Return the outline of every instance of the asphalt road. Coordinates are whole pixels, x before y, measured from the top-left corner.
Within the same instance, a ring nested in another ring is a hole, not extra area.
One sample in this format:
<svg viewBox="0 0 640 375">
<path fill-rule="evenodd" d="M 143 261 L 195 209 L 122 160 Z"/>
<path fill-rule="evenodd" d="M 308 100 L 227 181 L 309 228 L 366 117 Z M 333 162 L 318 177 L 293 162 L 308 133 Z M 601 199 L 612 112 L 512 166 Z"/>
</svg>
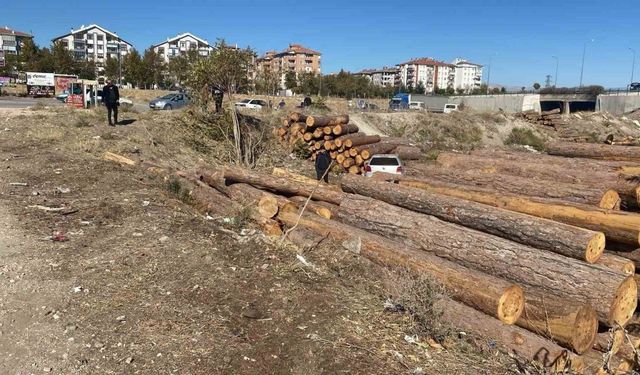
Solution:
<svg viewBox="0 0 640 375">
<path fill-rule="evenodd" d="M 38 98 L 20 97 L 8 96 L 0 97 L 0 108 L 25 108 L 36 105 L 37 103 L 41 103 L 47 106 L 60 106 L 63 104 L 58 101 L 52 98 Z"/>
</svg>

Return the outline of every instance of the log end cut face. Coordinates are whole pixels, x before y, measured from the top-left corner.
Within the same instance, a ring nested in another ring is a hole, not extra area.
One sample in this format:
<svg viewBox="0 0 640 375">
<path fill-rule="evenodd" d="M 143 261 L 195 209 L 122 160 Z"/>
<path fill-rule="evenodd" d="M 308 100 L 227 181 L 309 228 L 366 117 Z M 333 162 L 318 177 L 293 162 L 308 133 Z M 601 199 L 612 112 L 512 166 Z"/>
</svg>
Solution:
<svg viewBox="0 0 640 375">
<path fill-rule="evenodd" d="M 626 325 L 632 317 L 637 305 L 637 284 L 633 276 L 629 276 L 621 283 L 617 290 L 610 310 L 609 319 L 611 324 L 618 324 L 622 326 Z"/>
<path fill-rule="evenodd" d="M 593 263 L 597 262 L 602 255 L 604 251 L 606 243 L 605 235 L 601 232 L 597 232 L 591 239 L 588 243 L 586 248 L 585 259 L 588 263 Z"/>
<path fill-rule="evenodd" d="M 525 305 L 524 300 L 524 293 L 521 287 L 514 285 L 507 288 L 504 292 L 499 301 L 497 315 L 502 322 L 506 324 L 514 324 L 520 317 L 524 310 Z"/>
<path fill-rule="evenodd" d="M 640 205 L 640 186 L 639 186 L 634 189 L 635 191 L 635 195 L 636 201 L 638 204 L 639 207 Z"/>
<path fill-rule="evenodd" d="M 278 203 L 277 199 L 271 196 L 264 195 L 258 202 L 258 211 L 261 216 L 267 218 L 271 218 L 275 216 L 278 212 Z"/>
<path fill-rule="evenodd" d="M 571 343 L 573 348 L 578 354 L 582 354 L 591 349 L 596 339 L 598 331 L 598 323 L 597 314 L 594 309 L 589 306 L 582 306 L 577 312 L 574 325 L 574 335 Z"/>
<path fill-rule="evenodd" d="M 609 209 L 620 210 L 621 199 L 618 193 L 614 190 L 607 190 L 602 197 L 599 204 L 599 208 Z"/>
</svg>

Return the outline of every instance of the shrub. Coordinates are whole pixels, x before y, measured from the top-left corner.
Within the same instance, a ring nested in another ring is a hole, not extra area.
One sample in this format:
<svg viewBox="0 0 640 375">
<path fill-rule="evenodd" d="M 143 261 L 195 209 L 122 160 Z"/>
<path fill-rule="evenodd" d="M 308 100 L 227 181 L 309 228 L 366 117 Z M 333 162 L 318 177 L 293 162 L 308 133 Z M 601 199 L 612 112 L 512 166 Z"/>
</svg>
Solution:
<svg viewBox="0 0 640 375">
<path fill-rule="evenodd" d="M 543 151 L 545 148 L 545 144 L 544 140 L 535 134 L 529 129 L 519 128 L 515 127 L 509 135 L 504 142 L 505 145 L 526 145 L 530 146 L 539 151 Z"/>
</svg>

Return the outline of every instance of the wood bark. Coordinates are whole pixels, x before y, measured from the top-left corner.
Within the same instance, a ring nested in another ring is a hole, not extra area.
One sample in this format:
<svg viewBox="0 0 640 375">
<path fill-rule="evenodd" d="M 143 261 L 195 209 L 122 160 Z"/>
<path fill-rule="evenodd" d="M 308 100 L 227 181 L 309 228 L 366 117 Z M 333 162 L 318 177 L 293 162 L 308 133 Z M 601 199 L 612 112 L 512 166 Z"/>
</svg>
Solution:
<svg viewBox="0 0 640 375">
<path fill-rule="evenodd" d="M 306 209 L 326 219 L 331 219 L 333 216 L 333 214 L 337 208 L 336 206 L 330 205 L 334 207 L 330 209 L 327 205 L 321 204 L 324 202 L 316 202 L 311 200 L 307 204 L 307 197 L 299 196 L 293 196 L 289 198 L 292 202 L 296 204 L 299 209 L 303 208 L 306 203 L 307 207 Z"/>
<path fill-rule="evenodd" d="M 618 324 L 623 325 L 630 320 L 637 304 L 637 286 L 634 278 L 605 268 L 587 264 L 572 258 L 534 248 L 454 224 L 445 222 L 432 216 L 421 214 L 366 197 L 351 195 L 343 199 L 337 214 L 340 221 L 393 239 L 407 241 L 415 246 L 468 267 L 473 268 L 529 286 L 541 289 L 547 294 L 583 303 L 591 303 L 598 314 L 600 321 L 608 325 Z"/>
<path fill-rule="evenodd" d="M 607 251 L 602 254 L 602 256 L 597 260 L 596 264 L 606 267 L 613 270 L 624 274 L 631 275 L 635 274 L 635 263 L 629 259 L 613 254 Z"/>
<path fill-rule="evenodd" d="M 637 270 L 640 268 L 640 249 L 636 249 L 628 251 L 620 251 L 607 249 L 606 252 L 607 253 L 613 254 L 624 258 L 629 260 L 633 262 Z"/>
<path fill-rule="evenodd" d="M 364 136 L 351 139 L 347 140 L 350 141 L 344 145 L 347 147 L 353 147 L 365 145 L 372 144 L 379 142 L 380 142 L 381 137 L 377 135 L 374 135 L 370 136 Z"/>
<path fill-rule="evenodd" d="M 345 115 L 333 116 L 308 116 L 305 121 L 308 127 L 318 127 L 331 126 L 343 124 L 349 124 L 349 117 L 346 113 Z"/>
<path fill-rule="evenodd" d="M 431 181 L 401 181 L 400 184 L 415 187 L 432 192 L 460 198 L 531 215 L 545 218 L 597 231 L 602 231 L 607 239 L 637 246 L 639 242 L 640 232 L 640 215 L 630 213 L 600 209 L 586 205 L 573 205 L 552 201 L 513 195 L 499 194 L 492 190 L 444 183 L 435 183 Z M 398 178 L 394 174 L 388 178 Z"/>
<path fill-rule="evenodd" d="M 489 173 L 505 174 L 533 179 L 601 187 L 617 191 L 627 207 L 638 207 L 638 198 L 639 184 L 635 181 L 626 179 L 623 175 L 617 172 L 602 170 L 595 171 L 582 169 L 580 163 L 571 163 L 571 159 L 567 157 L 567 162 L 562 164 L 542 163 L 533 159 L 529 161 L 519 160 L 510 160 L 481 156 L 445 152 L 439 154 L 436 161 L 439 166 L 461 170 L 474 170 Z"/>
<path fill-rule="evenodd" d="M 288 118 L 293 122 L 306 122 L 307 116 L 298 112 L 293 112 L 289 114 Z"/>
<path fill-rule="evenodd" d="M 324 201 L 339 205 L 345 195 L 344 193 L 328 187 L 323 183 L 319 181 L 312 183 L 294 181 L 281 177 L 275 177 L 272 175 L 264 174 L 237 167 L 228 167 L 224 169 L 224 178 L 229 181 L 246 183 L 262 189 L 266 189 L 286 195 L 291 195 L 312 196 L 312 199 Z"/>
<path fill-rule="evenodd" d="M 411 163 L 410 165 L 415 171 L 415 175 L 431 180 L 492 189 L 498 192 L 549 199 L 555 199 L 570 202 L 592 205 L 597 207 L 611 209 L 620 207 L 620 197 L 614 190 L 583 185 L 562 183 L 542 184 L 534 180 L 522 177 L 503 175 L 496 175 L 470 171 L 457 171 L 419 163 Z"/>
<path fill-rule="evenodd" d="M 347 176 L 342 177 L 341 186 L 343 191 L 363 195 L 414 211 L 434 216 L 446 221 L 495 235 L 537 248 L 546 250 L 592 263 L 596 262 L 602 254 L 605 247 L 605 235 L 601 233 L 549 220 L 502 209 L 484 204 L 404 186 L 357 176 Z"/>
<path fill-rule="evenodd" d="M 401 160 L 418 160 L 423 159 L 424 155 L 419 147 L 414 146 L 410 146 L 400 145 L 393 150 L 392 153 L 397 154 Z"/>
<path fill-rule="evenodd" d="M 289 200 L 281 196 L 273 194 L 269 192 L 258 189 L 246 183 L 236 183 L 226 187 L 225 194 L 234 201 L 245 207 L 250 206 L 255 206 L 259 214 L 266 218 L 273 218 L 277 213 L 279 208 L 291 203 Z"/>
<path fill-rule="evenodd" d="M 394 144 L 398 146 L 402 145 L 409 146 L 415 146 L 415 143 L 411 142 L 408 138 L 402 137 L 381 137 L 381 142 L 385 143 Z"/>
<path fill-rule="evenodd" d="M 524 296 L 520 287 L 504 280 L 457 264 L 428 253 L 346 225 L 336 225 L 336 222 L 311 215 L 304 215 L 300 218 L 295 214 L 282 212 L 277 215 L 279 220 L 289 226 L 298 225 L 341 243 L 345 241 L 354 241 L 358 244 L 355 251 L 361 255 L 382 266 L 408 269 L 419 274 L 429 275 L 444 286 L 453 298 L 499 319 L 508 325 L 516 322 L 520 316 L 524 307 Z"/>
<path fill-rule="evenodd" d="M 292 181 L 295 181 L 306 184 L 315 184 L 319 181 L 317 179 L 310 177 L 297 173 L 291 171 L 286 169 L 277 167 L 273 167 L 271 173 L 273 176 L 282 177 Z M 341 191 L 340 187 L 336 185 L 332 185 L 324 184 L 323 187 L 337 191 Z"/>
<path fill-rule="evenodd" d="M 620 146 L 603 144 L 583 143 L 555 142 L 551 142 L 546 145 L 548 154 L 553 155 L 569 157 L 575 157 L 595 159 L 606 160 L 627 161 L 640 162 L 640 147 L 626 146 Z"/>
<path fill-rule="evenodd" d="M 376 143 L 359 147 L 358 150 L 360 154 L 364 160 L 368 160 L 372 156 L 376 154 L 385 154 L 391 152 L 397 145 L 387 143 L 383 143 L 379 142 L 380 143 Z"/>
<path fill-rule="evenodd" d="M 332 133 L 336 136 L 338 136 L 353 133 L 357 133 L 359 130 L 358 126 L 354 124 L 342 124 L 340 125 L 335 125 L 332 129 Z"/>
<path fill-rule="evenodd" d="M 351 139 L 352 140 L 356 138 L 363 137 L 367 136 L 366 133 L 360 132 L 356 132 L 358 133 L 353 133 L 339 136 L 335 138 L 335 141 L 338 148 L 342 147 L 342 146 L 347 139 Z"/>
</svg>

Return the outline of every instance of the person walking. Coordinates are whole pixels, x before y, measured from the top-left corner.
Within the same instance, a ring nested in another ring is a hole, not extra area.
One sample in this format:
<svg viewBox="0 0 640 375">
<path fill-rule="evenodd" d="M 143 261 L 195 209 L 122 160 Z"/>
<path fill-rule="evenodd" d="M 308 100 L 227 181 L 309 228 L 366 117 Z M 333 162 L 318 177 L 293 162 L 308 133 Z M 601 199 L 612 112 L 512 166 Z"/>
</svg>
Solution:
<svg viewBox="0 0 640 375">
<path fill-rule="evenodd" d="M 215 103 L 215 109 L 216 113 L 219 113 L 222 109 L 223 98 L 224 94 L 223 90 L 216 86 L 213 91 L 213 95 Z"/>
<path fill-rule="evenodd" d="M 323 179 L 327 183 L 329 182 L 328 178 L 329 173 L 329 169 L 331 165 L 332 161 L 327 151 L 324 150 L 317 154 L 315 162 L 315 168 L 317 176 L 317 180 Z"/>
<path fill-rule="evenodd" d="M 119 91 L 118 87 L 114 85 L 111 80 L 107 80 L 107 85 L 104 86 L 102 92 L 102 103 L 106 106 L 107 110 L 108 118 L 108 122 L 110 126 L 115 126 L 118 122 Z M 112 120 L 112 111 L 113 113 L 113 123 Z"/>
</svg>

